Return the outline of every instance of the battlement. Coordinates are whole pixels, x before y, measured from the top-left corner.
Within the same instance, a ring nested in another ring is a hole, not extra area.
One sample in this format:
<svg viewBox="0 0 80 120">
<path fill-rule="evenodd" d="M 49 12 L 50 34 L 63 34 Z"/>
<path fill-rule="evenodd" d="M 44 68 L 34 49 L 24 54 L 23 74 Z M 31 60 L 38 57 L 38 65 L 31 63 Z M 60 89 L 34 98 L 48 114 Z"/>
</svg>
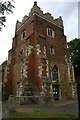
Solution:
<svg viewBox="0 0 80 120">
<path fill-rule="evenodd" d="M 51 15 L 52 14 L 48 12 L 44 14 L 42 10 L 41 11 L 40 7 L 37 6 L 37 2 L 34 2 L 34 4 L 29 14 L 29 16 L 27 16 L 25 15 L 22 20 L 22 22 L 17 21 L 16 26 L 16 30 L 17 30 L 29 19 L 32 15 L 36 13 L 37 14 L 42 17 L 50 21 L 60 27 L 63 27 L 63 21 L 61 16 L 58 17 L 60 18 L 54 19 L 55 18 Z"/>
</svg>

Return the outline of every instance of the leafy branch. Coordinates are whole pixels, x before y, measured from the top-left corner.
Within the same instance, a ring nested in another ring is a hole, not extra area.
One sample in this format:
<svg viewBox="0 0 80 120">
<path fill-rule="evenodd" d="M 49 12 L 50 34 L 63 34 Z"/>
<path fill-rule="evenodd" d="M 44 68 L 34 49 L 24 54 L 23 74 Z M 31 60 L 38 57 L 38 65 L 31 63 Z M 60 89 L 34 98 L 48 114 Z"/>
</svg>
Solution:
<svg viewBox="0 0 80 120">
<path fill-rule="evenodd" d="M 0 31 L 2 31 L 2 26 L 6 27 L 5 26 L 4 22 L 5 23 L 6 22 L 6 18 L 5 14 L 8 14 L 13 13 L 12 9 L 15 8 L 12 3 L 13 2 L 14 4 L 14 1 L 12 0 L 10 1 L 5 1 L 7 2 L 0 1 Z"/>
</svg>

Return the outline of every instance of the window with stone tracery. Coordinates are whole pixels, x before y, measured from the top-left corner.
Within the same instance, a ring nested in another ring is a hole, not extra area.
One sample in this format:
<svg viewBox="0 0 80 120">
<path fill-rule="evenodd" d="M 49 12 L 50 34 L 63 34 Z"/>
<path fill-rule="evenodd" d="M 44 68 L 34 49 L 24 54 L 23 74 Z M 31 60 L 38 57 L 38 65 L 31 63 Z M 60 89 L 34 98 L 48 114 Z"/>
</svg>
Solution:
<svg viewBox="0 0 80 120">
<path fill-rule="evenodd" d="M 52 70 L 52 80 L 59 82 L 58 81 L 58 69 L 56 65 L 55 65 Z"/>
</svg>

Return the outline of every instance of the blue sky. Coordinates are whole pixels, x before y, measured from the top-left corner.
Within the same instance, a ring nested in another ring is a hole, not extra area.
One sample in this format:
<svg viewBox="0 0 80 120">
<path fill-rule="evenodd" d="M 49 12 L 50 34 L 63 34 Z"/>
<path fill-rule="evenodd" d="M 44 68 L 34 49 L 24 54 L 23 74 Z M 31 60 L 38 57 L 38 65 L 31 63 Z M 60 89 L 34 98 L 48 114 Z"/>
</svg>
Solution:
<svg viewBox="0 0 80 120">
<path fill-rule="evenodd" d="M 63 1 L 65 0 L 60 1 L 56 0 L 58 2 L 56 2 L 53 0 L 37 0 L 37 4 L 41 9 L 44 12 L 42 13 L 50 12 L 54 18 L 59 18 L 57 17 L 62 16 L 63 21 L 64 25 L 64 33 L 67 37 L 67 40 L 68 42 L 73 39 L 78 37 L 78 0 L 74 0 L 74 3 L 73 0 L 69 0 L 69 1 L 67 0 Z M 7 26 L 2 30 L 4 31 L 0 32 L 0 64 L 5 61 L 8 57 L 8 52 L 11 48 L 12 46 L 12 38 L 14 37 L 15 33 L 15 28 L 16 22 L 17 20 L 22 21 L 23 17 L 26 15 L 28 15 L 34 3 L 34 1 L 32 0 L 26 1 L 28 0 L 15 0 L 16 2 L 14 3 L 15 9 L 13 9 L 14 14 L 7 15 L 7 21 L 5 25 Z"/>
</svg>

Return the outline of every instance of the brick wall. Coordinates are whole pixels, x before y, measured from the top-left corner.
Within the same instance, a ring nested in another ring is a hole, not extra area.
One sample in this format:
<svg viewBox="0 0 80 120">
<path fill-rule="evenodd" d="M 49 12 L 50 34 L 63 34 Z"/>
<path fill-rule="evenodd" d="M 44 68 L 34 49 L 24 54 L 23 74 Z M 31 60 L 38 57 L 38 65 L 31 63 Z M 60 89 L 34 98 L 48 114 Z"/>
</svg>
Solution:
<svg viewBox="0 0 80 120">
<path fill-rule="evenodd" d="M 46 87 L 51 88 L 49 92 L 51 96 L 52 95 L 53 97 L 53 85 L 55 85 L 55 84 L 59 86 L 59 99 L 63 99 L 72 98 L 72 87 L 70 83 L 74 79 L 73 76 L 74 76 L 73 73 L 72 66 L 70 62 L 70 57 L 67 48 L 66 36 L 64 34 L 64 28 L 57 25 L 53 22 L 51 22 L 43 17 L 42 17 L 37 14 L 33 14 L 28 20 L 21 25 L 21 27 L 16 29 L 15 33 L 15 37 L 13 38 L 12 49 L 9 51 L 8 64 L 9 71 L 8 78 L 7 86 L 8 90 L 8 94 L 13 94 L 17 95 L 17 92 L 21 92 L 20 93 L 24 91 L 24 87 L 29 81 L 33 81 L 34 85 L 38 88 L 39 91 L 42 91 L 43 87 L 45 89 L 44 94 L 46 94 Z M 54 66 L 55 65 L 56 65 L 58 69 L 58 78 L 59 80 L 56 84 L 52 79 L 52 69 Z M 47 33 L 47 29 L 50 28 L 53 32 L 54 30 L 54 37 L 50 37 Z M 25 30 L 25 36 L 26 37 L 22 38 L 22 35 Z M 53 49 L 54 50 L 52 54 L 49 49 Z M 43 82 L 45 82 L 45 86 L 44 87 Z"/>
</svg>

